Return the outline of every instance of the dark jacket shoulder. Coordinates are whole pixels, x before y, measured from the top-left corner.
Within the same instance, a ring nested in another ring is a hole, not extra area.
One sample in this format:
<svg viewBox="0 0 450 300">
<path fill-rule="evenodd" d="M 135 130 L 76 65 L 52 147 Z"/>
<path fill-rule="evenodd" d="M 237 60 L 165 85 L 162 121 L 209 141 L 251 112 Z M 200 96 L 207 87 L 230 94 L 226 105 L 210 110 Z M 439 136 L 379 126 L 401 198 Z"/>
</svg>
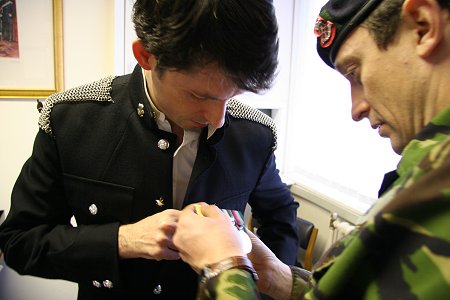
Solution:
<svg viewBox="0 0 450 300">
<path fill-rule="evenodd" d="M 41 114 L 39 120 L 39 127 L 47 133 L 52 135 L 52 131 L 50 119 L 51 112 L 55 105 L 63 103 L 71 103 L 87 101 L 100 101 L 113 102 L 111 95 L 112 83 L 116 76 L 108 76 L 108 77 L 77 87 L 58 93 L 52 95 L 47 98 L 42 107 Z"/>
<path fill-rule="evenodd" d="M 277 132 L 275 123 L 271 117 L 257 109 L 250 106 L 236 99 L 232 98 L 228 103 L 227 109 L 227 113 L 233 118 L 240 119 L 244 119 L 249 121 L 258 123 L 268 128 L 272 131 L 273 137 L 273 143 L 272 147 L 274 151 L 277 146 Z"/>
</svg>

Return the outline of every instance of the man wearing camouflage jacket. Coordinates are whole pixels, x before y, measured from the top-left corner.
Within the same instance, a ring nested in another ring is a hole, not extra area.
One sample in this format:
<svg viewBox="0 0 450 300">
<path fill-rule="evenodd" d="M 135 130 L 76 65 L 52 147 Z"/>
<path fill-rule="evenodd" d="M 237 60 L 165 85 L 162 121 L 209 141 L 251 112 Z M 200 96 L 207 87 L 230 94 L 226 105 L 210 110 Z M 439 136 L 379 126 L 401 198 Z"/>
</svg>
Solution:
<svg viewBox="0 0 450 300">
<path fill-rule="evenodd" d="M 258 297 L 256 287 L 277 299 L 448 299 L 450 291 L 450 90 L 447 85 L 450 80 L 450 1 L 422 0 L 330 0 L 321 10 L 314 29 L 318 39 L 317 50 L 324 62 L 344 75 L 350 82 L 352 94 L 352 116 L 355 122 L 368 117 L 373 128 L 378 130 L 381 136 L 390 138 L 393 150 L 403 155 L 396 172 L 398 177 L 371 209 L 354 231 L 330 248 L 316 265 L 312 273 L 282 263 L 252 234 L 253 249 L 249 256 L 253 265 L 228 266 L 208 280 L 204 280 L 199 297 L 203 299 L 227 295 L 231 299 L 253 299 Z M 185 260 L 198 269 L 231 258 L 215 243 L 217 251 L 208 246 L 206 253 L 187 245 L 184 233 L 192 244 L 197 236 L 178 231 L 174 239 Z M 213 234 L 219 232 L 217 228 L 226 227 L 217 216 L 213 206 L 202 206 L 203 219 L 185 210 L 178 222 L 209 222 L 208 230 Z M 254 283 L 253 266 L 260 279 Z M 227 250 L 234 255 L 244 255 L 238 251 Z M 235 249 L 239 249 L 241 243 L 236 239 Z M 206 238 L 200 231 L 198 237 Z"/>
</svg>

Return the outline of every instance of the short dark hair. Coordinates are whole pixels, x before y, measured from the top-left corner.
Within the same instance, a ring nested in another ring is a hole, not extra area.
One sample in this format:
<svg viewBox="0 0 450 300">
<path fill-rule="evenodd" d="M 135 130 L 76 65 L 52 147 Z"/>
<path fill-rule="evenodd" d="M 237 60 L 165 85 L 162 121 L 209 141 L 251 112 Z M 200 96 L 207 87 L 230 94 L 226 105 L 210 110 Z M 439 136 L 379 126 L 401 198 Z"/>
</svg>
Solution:
<svg viewBox="0 0 450 300">
<path fill-rule="evenodd" d="M 400 24 L 402 6 L 405 0 L 384 0 L 362 24 L 370 33 L 374 39 L 378 47 L 385 50 L 394 39 Z M 450 0 L 438 0 L 438 2 L 443 9 L 450 9 Z"/>
<path fill-rule="evenodd" d="M 258 92 L 270 88 L 274 79 L 278 63 L 278 26 L 272 0 L 137 0 L 134 5 L 133 20 L 137 36 L 142 42 L 145 49 L 157 58 L 157 68 L 163 71 L 169 69 L 183 71 L 190 71 L 197 67 L 203 67 L 211 63 L 216 63 L 240 89 L 252 92 Z"/>
<path fill-rule="evenodd" d="M 386 49 L 389 44 L 393 41 L 395 37 L 400 24 L 402 7 L 404 0 L 384 0 L 379 5 L 368 17 L 361 25 L 361 26 L 366 28 L 369 31 L 376 43 L 379 48 Z"/>
</svg>

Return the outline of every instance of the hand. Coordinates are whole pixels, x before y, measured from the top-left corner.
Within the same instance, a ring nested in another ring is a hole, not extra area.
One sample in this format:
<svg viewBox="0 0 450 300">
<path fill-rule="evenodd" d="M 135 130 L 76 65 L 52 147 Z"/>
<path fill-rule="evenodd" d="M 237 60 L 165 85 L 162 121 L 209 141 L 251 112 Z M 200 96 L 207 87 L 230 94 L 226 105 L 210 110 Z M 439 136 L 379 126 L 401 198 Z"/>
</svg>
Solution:
<svg viewBox="0 0 450 300">
<path fill-rule="evenodd" d="M 120 258 L 142 258 L 158 260 L 176 260 L 180 258 L 176 248 L 173 243 L 172 239 L 177 227 L 177 223 L 180 211 L 172 209 L 168 209 L 146 218 L 134 224 L 123 225 L 119 227 L 118 242 Z"/>
<path fill-rule="evenodd" d="M 289 266 L 280 261 L 270 249 L 255 235 L 249 230 L 247 230 L 247 234 L 249 235 L 252 242 L 252 250 L 248 255 L 248 257 L 251 261 L 259 277 L 257 284 L 259 290 L 264 293 L 276 299 L 289 299 L 291 294 L 292 284 L 292 274 Z"/>
<path fill-rule="evenodd" d="M 190 205 L 183 209 L 179 217 L 177 230 L 173 238 L 174 243 L 178 250 L 181 258 L 187 263 L 198 273 L 205 265 L 215 263 L 231 256 L 245 256 L 242 243 L 237 229 L 230 220 L 229 216 L 223 213 L 221 209 L 214 205 L 201 204 L 201 212 L 203 216 L 196 214 L 194 209 L 194 205 Z"/>
</svg>

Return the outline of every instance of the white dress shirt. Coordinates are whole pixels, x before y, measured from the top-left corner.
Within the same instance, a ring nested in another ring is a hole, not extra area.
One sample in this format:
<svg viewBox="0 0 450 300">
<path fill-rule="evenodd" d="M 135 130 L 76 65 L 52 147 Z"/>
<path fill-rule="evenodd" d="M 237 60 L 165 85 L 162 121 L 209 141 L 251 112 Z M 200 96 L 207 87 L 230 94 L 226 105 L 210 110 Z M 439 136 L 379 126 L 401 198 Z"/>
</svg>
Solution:
<svg viewBox="0 0 450 300">
<path fill-rule="evenodd" d="M 181 209 L 182 207 L 187 188 L 191 175 L 194 163 L 197 155 L 199 138 L 202 129 L 197 129 L 195 130 L 184 130 L 183 139 L 182 144 L 177 149 L 174 154 L 173 165 L 173 207 L 176 209 Z M 149 93 L 147 87 L 144 70 L 143 71 L 145 92 L 153 111 L 155 120 L 159 129 L 169 132 L 172 132 L 171 126 L 164 113 L 158 110 L 152 101 Z M 212 136 L 216 129 L 210 126 L 208 128 L 208 138 Z M 204 199 L 198 199 L 198 201 L 204 201 Z"/>
</svg>

